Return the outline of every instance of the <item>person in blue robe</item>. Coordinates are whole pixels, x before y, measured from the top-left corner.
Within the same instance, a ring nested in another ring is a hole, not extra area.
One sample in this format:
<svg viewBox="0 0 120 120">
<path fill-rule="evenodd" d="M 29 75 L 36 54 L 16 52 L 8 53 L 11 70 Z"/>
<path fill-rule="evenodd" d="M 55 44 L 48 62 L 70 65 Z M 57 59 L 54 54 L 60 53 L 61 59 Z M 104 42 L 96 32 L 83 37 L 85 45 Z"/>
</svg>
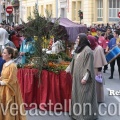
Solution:
<svg viewBox="0 0 120 120">
<path fill-rule="evenodd" d="M 2 59 L 1 55 L 0 58 L 0 76 L 1 74 L 1 70 L 2 72 L 3 65 L 6 61 Z"/>
<path fill-rule="evenodd" d="M 31 54 L 31 56 L 34 52 L 35 51 L 34 46 L 34 39 L 31 37 L 29 37 L 24 40 L 23 41 L 20 48 L 20 56 L 22 56 L 22 64 L 24 64 L 28 62 L 26 58 L 27 58 L 26 54 Z"/>
</svg>

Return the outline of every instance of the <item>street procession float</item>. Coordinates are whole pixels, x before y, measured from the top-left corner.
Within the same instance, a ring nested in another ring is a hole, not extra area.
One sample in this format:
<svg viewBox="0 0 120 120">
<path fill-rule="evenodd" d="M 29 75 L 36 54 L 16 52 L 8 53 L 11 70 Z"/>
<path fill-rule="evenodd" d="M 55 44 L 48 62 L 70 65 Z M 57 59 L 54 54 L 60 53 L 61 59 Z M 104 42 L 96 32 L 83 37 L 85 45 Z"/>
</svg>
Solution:
<svg viewBox="0 0 120 120">
<path fill-rule="evenodd" d="M 41 109 L 42 110 L 50 110 L 55 111 L 55 107 L 56 103 L 60 103 L 63 107 L 58 111 L 69 111 L 69 101 L 71 97 L 72 81 L 72 76 L 68 73 L 65 72 L 65 70 L 70 63 L 72 59 L 70 55 L 71 43 L 74 43 L 78 33 L 83 32 L 87 32 L 87 28 L 78 24 L 74 23 L 67 19 L 57 18 L 59 19 L 52 19 L 50 14 L 46 11 L 46 17 L 40 15 L 37 9 L 37 7 L 35 7 L 34 14 L 34 18 L 30 17 L 28 18 L 28 22 L 26 23 L 22 21 L 22 23 L 21 27 L 15 29 L 21 30 L 25 37 L 32 37 L 34 38 L 34 42 L 32 43 L 34 47 L 34 53 L 30 54 L 32 53 L 26 52 L 25 54 L 27 61 L 25 64 L 22 64 L 18 63 L 18 79 L 20 86 L 22 94 L 23 99 L 26 104 L 25 108 L 28 109 L 34 108 L 36 107 Z M 51 109 L 48 104 L 51 100 L 52 104 Z M 30 103 L 36 103 L 34 104 L 30 105 L 32 104 Z"/>
</svg>

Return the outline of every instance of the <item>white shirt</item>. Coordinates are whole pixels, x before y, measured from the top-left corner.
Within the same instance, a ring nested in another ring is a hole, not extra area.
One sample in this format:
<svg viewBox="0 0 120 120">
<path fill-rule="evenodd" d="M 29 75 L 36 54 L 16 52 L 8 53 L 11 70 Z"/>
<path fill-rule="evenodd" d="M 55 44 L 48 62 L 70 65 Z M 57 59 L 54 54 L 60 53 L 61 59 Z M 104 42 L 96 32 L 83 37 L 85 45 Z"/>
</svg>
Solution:
<svg viewBox="0 0 120 120">
<path fill-rule="evenodd" d="M 9 61 L 5 63 L 5 67 L 9 66 L 10 64 L 14 62 L 14 60 L 9 60 Z"/>
</svg>

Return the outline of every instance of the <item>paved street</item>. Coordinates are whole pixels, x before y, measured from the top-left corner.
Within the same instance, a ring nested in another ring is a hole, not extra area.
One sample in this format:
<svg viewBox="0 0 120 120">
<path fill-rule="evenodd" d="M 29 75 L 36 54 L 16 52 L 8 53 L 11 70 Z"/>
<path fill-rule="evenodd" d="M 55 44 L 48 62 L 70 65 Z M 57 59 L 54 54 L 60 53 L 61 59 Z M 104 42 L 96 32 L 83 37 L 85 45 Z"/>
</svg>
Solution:
<svg viewBox="0 0 120 120">
<path fill-rule="evenodd" d="M 114 91 L 120 90 L 120 81 L 118 76 L 117 67 L 116 68 L 114 75 L 114 79 L 110 80 L 108 78 L 110 75 L 110 70 L 107 70 L 105 74 L 104 73 L 105 83 L 104 89 L 105 93 L 105 102 L 107 105 L 106 107 L 102 106 L 101 114 L 102 114 L 106 111 L 108 111 L 108 114 L 107 114 L 103 116 L 99 116 L 99 120 L 120 120 L 120 96 L 109 96 L 109 90 L 116 90 Z M 32 116 L 28 115 L 27 118 L 27 120 L 71 120 L 67 112 L 66 114 L 68 115 L 64 115 L 65 113 L 61 113 L 63 114 L 59 116 L 53 115 L 54 116 L 49 116 L 48 114 L 44 116 Z M 110 114 L 114 114 L 114 111 L 116 114 L 114 116 L 110 116 Z M 117 108 L 115 108 L 115 104 L 116 106 L 117 104 Z M 117 110 L 115 111 L 114 109 L 115 109 Z"/>
</svg>

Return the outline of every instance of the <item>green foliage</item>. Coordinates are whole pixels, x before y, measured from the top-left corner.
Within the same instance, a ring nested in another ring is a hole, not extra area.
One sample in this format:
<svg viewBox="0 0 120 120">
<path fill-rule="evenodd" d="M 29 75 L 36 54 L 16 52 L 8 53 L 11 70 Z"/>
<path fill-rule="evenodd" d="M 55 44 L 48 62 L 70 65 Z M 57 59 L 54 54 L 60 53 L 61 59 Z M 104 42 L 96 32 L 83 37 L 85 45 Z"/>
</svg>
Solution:
<svg viewBox="0 0 120 120">
<path fill-rule="evenodd" d="M 72 58 L 70 58 L 65 52 L 61 52 L 57 54 L 48 54 L 47 57 L 47 62 L 50 62 L 59 63 L 59 58 L 62 60 L 69 62 L 71 62 Z"/>
<path fill-rule="evenodd" d="M 34 55 L 28 52 L 25 53 L 26 59 L 26 63 L 30 63 L 32 58 L 33 56 L 34 58 Z"/>
<path fill-rule="evenodd" d="M 64 71 L 67 67 L 68 66 L 63 66 L 53 67 L 47 66 L 43 66 L 43 70 L 47 70 L 53 72 L 57 74 L 61 71 Z"/>
<path fill-rule="evenodd" d="M 52 36 L 56 37 L 58 28 L 59 26 L 59 19 L 54 19 L 54 24 L 52 21 L 52 15 L 48 13 L 50 12 L 46 11 L 46 17 L 43 16 L 39 14 L 37 7 L 37 5 L 35 5 L 35 8 L 33 14 L 34 15 L 32 18 L 31 14 L 28 18 L 28 23 L 26 23 L 22 21 L 22 23 L 24 27 L 23 32 L 25 37 L 31 37 L 36 38 L 34 45 L 35 49 L 34 57 L 38 60 L 37 63 L 38 69 L 41 70 L 42 70 L 43 62 L 44 60 L 42 59 L 46 57 L 44 57 L 45 53 L 44 55 L 42 51 L 42 46 L 44 39 L 48 39 L 46 40 L 50 39 L 50 36 Z M 39 60 L 38 58 L 39 56 Z"/>
</svg>

